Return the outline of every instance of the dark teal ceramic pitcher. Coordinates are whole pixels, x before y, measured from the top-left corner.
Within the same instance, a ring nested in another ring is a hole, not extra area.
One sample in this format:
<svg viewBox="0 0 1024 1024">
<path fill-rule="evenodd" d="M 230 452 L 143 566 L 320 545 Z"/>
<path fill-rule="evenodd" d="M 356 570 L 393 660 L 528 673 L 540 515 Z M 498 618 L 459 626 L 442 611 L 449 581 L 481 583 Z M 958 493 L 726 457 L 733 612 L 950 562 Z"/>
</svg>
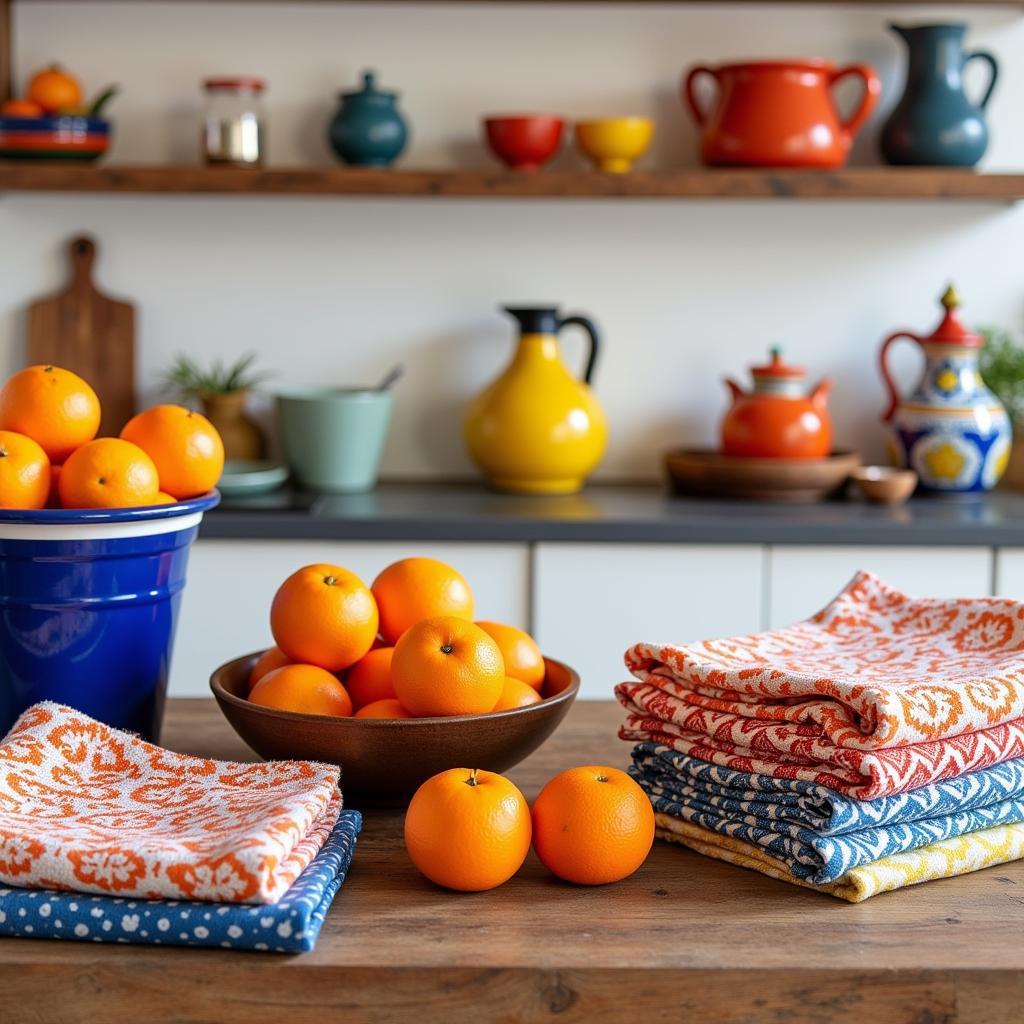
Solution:
<svg viewBox="0 0 1024 1024">
<path fill-rule="evenodd" d="M 994 56 L 986 51 L 963 52 L 963 42 L 967 27 L 963 22 L 908 27 L 891 24 L 890 29 L 906 42 L 909 52 L 909 64 L 904 94 L 883 128 L 881 136 L 881 150 L 886 161 L 895 165 L 974 166 L 983 156 L 989 142 L 984 112 L 997 80 L 998 66 Z M 971 60 L 982 60 L 991 68 L 991 78 L 980 100 L 974 103 L 964 91 L 963 69 Z"/>
</svg>

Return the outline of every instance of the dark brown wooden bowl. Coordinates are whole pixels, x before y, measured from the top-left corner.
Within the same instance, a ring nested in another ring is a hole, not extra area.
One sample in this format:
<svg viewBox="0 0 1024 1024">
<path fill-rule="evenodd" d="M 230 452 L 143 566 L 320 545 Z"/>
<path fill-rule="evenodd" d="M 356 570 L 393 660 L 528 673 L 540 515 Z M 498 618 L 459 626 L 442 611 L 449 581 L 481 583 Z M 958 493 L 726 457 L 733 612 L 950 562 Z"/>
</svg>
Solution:
<svg viewBox="0 0 1024 1024">
<path fill-rule="evenodd" d="M 383 720 L 310 715 L 262 707 L 245 699 L 250 671 L 261 651 L 232 660 L 216 669 L 209 683 L 222 712 L 240 737 L 265 759 L 307 759 L 341 765 L 344 795 L 387 801 L 410 796 L 424 780 L 446 769 L 464 767 L 503 772 L 536 750 L 562 721 L 578 692 L 579 674 L 561 662 L 545 657 L 546 673 L 541 702 L 512 710 L 470 716 Z"/>
</svg>

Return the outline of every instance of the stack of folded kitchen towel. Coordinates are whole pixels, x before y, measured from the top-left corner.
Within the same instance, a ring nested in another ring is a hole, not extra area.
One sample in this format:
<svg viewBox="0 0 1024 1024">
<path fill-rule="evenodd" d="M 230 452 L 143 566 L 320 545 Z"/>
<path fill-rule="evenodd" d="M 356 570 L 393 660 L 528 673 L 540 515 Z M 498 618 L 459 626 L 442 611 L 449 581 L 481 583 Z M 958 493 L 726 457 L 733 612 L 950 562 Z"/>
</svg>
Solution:
<svg viewBox="0 0 1024 1024">
<path fill-rule="evenodd" d="M 716 858 L 856 902 L 876 894 L 933 879 L 954 876 L 1024 857 L 1024 604 L 1002 599 L 939 600 L 910 597 L 861 572 L 831 604 L 811 619 L 788 628 L 750 636 L 683 645 L 637 644 L 625 656 L 634 679 L 615 689 L 628 714 L 619 736 L 635 743 L 631 772 L 653 801 L 659 836 Z"/>
<path fill-rule="evenodd" d="M 217 761 L 173 753 L 58 704 L 42 702 L 25 711 L 0 745 L 0 935 L 106 942 L 207 946 L 289 952 L 312 950 L 327 911 L 349 868 L 361 822 L 359 813 L 342 810 L 337 766 L 295 761 L 249 764 Z"/>
</svg>

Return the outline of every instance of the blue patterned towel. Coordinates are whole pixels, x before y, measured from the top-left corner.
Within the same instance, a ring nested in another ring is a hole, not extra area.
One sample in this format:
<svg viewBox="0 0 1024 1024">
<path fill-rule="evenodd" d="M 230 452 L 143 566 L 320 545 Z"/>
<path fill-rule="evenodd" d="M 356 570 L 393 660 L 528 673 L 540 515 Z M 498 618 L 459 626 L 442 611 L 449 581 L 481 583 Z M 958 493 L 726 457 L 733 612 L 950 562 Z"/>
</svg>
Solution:
<svg viewBox="0 0 1024 1024">
<path fill-rule="evenodd" d="M 48 890 L 0 888 L 0 935 L 85 941 L 217 947 L 291 953 L 312 951 L 327 912 L 349 868 L 362 824 L 361 813 L 345 809 L 320 851 L 277 903 L 258 905 L 170 900 L 125 899 Z"/>
<path fill-rule="evenodd" d="M 656 811 L 753 844 L 785 863 L 796 878 L 815 884 L 831 883 L 853 867 L 991 826 L 1024 821 L 1024 758 L 899 794 L 861 802 L 815 783 L 741 772 L 718 766 L 650 742 L 635 746 L 631 773 L 647 792 Z"/>
</svg>

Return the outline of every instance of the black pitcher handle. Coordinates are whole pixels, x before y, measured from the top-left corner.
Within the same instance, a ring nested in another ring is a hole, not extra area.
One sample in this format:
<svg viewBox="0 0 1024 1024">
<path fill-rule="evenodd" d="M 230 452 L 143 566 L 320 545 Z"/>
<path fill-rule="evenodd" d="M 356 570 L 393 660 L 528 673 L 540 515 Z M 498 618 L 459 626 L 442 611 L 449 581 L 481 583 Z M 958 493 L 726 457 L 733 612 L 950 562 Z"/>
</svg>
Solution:
<svg viewBox="0 0 1024 1024">
<path fill-rule="evenodd" d="M 566 326 L 575 325 L 581 327 L 587 334 L 589 338 L 589 352 L 582 380 L 590 385 L 594 371 L 599 349 L 599 333 L 595 324 L 587 317 L 580 315 L 573 315 L 559 319 L 558 326 L 559 333 Z"/>
<path fill-rule="evenodd" d="M 978 105 L 980 109 L 985 110 L 994 90 L 998 76 L 998 63 L 994 55 L 987 51 L 979 50 L 966 55 L 963 61 L 964 68 L 972 60 L 979 59 L 988 64 L 991 71 L 991 77 L 987 88 Z"/>
</svg>

